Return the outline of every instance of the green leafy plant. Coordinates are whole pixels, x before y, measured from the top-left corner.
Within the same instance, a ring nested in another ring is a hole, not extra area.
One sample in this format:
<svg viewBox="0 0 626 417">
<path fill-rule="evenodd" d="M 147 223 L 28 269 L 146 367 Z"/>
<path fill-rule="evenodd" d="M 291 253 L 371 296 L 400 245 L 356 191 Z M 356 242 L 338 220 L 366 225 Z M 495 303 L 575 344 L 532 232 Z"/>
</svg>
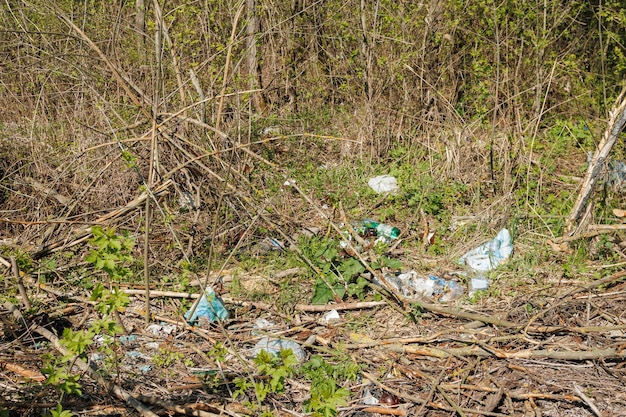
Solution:
<svg viewBox="0 0 626 417">
<path fill-rule="evenodd" d="M 67 410 L 64 410 L 61 404 L 59 402 L 55 408 L 50 410 L 48 416 L 53 417 L 73 417 L 74 415 L 73 413 Z"/>
<path fill-rule="evenodd" d="M 135 244 L 134 240 L 129 237 L 125 234 L 121 235 L 116 234 L 115 230 L 111 228 L 104 229 L 99 226 L 95 226 L 90 229 L 94 237 L 89 242 L 94 248 L 86 258 L 86 261 L 94 265 L 95 268 L 107 274 L 113 282 L 118 282 L 132 278 L 133 274 L 130 266 L 134 261 L 132 254 L 132 250 Z"/>
<path fill-rule="evenodd" d="M 184 359 L 184 355 L 182 352 L 178 352 L 168 349 L 160 348 L 157 353 L 153 356 L 152 361 L 155 365 L 163 367 L 167 367 L 171 366 L 174 362 L 180 361 Z"/>
<path fill-rule="evenodd" d="M 100 348 L 108 357 L 116 355 L 110 345 L 115 340 L 115 336 L 124 332 L 118 315 L 130 302 L 129 297 L 123 292 L 116 289 L 106 289 L 102 283 L 97 283 L 89 300 L 96 301 L 95 310 L 101 314 L 100 318 L 94 321 L 88 329 L 75 331 L 69 328 L 65 328 L 60 339 L 61 344 L 66 347 L 69 353 L 60 358 L 56 357 L 48 358 L 41 371 L 47 376 L 46 383 L 57 388 L 62 394 L 72 394 L 81 395 L 82 391 L 79 383 L 80 375 L 71 373 L 74 358 L 86 359 L 86 353 L 88 349 L 94 342 L 95 335 L 104 335 Z M 119 237 L 112 229 L 104 230 L 99 227 L 93 227 L 92 231 L 94 238 L 89 242 L 95 247 L 86 259 L 93 264 L 96 269 L 106 273 L 113 281 L 128 277 L 133 274 L 128 266 L 133 260 L 130 252 L 135 243 L 127 237 Z M 111 364 L 116 364 L 117 360 L 111 360 Z"/>
<path fill-rule="evenodd" d="M 315 237 L 301 242 L 301 248 L 306 257 L 311 260 L 318 269 L 318 276 L 313 287 L 314 292 L 312 300 L 313 304 L 325 304 L 335 298 L 335 293 L 339 298 L 343 298 L 347 291 L 349 284 L 355 284 L 350 289 L 351 295 L 358 293 L 362 294 L 362 290 L 367 286 L 363 281 L 357 283 L 356 278 L 358 275 L 365 271 L 365 267 L 356 259 L 352 258 L 344 258 L 339 249 L 339 245 L 335 240 Z"/>
<path fill-rule="evenodd" d="M 297 363 L 297 360 L 291 349 L 280 350 L 280 354 L 276 356 L 264 350 L 261 351 L 253 360 L 257 368 L 259 378 L 250 379 L 244 378 L 235 378 L 234 382 L 237 388 L 233 393 L 233 399 L 245 394 L 248 390 L 253 389 L 259 407 L 269 394 L 273 394 L 282 393 L 285 388 L 285 379 L 291 377 L 294 373 L 294 367 Z"/>
<path fill-rule="evenodd" d="M 359 367 L 348 358 L 341 360 L 338 365 L 333 365 L 324 360 L 323 356 L 317 355 L 313 355 L 309 361 L 302 366 L 300 370 L 303 375 L 311 381 L 310 398 L 305 401 L 303 405 L 304 411 L 311 414 L 315 417 L 333 417 L 337 415 L 337 407 L 346 405 L 351 392 L 337 385 L 339 380 L 355 380 L 360 370 Z"/>
</svg>

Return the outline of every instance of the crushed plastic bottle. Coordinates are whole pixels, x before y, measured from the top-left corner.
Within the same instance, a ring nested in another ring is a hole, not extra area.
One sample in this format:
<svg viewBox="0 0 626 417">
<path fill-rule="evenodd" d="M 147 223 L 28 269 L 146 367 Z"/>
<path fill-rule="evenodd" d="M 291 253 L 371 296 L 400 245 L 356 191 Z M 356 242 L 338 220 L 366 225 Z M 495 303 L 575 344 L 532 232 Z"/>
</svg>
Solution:
<svg viewBox="0 0 626 417">
<path fill-rule="evenodd" d="M 303 362 L 306 358 L 306 354 L 300 345 L 294 341 L 282 339 L 266 337 L 262 337 L 257 343 L 252 350 L 252 356 L 255 357 L 260 354 L 263 350 L 275 356 L 278 356 L 282 350 L 292 349 L 291 350 L 298 362 Z"/>
<path fill-rule="evenodd" d="M 478 278 L 473 278 L 470 280 L 469 289 L 469 293 L 470 297 L 476 293 L 478 291 L 483 291 L 488 289 L 489 287 L 489 280 L 483 277 L 476 277 Z"/>
</svg>

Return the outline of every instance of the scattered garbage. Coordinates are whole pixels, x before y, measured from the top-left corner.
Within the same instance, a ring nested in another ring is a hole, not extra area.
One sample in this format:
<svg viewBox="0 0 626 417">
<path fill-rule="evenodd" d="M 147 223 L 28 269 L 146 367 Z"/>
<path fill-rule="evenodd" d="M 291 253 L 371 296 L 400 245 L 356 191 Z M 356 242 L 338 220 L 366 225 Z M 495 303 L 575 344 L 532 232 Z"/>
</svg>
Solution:
<svg viewBox="0 0 626 417">
<path fill-rule="evenodd" d="M 323 318 L 323 322 L 327 324 L 340 320 L 340 316 L 336 309 L 334 309 L 324 314 Z"/>
<path fill-rule="evenodd" d="M 272 354 L 278 356 L 282 350 L 291 349 L 298 362 L 303 362 L 306 358 L 306 354 L 300 345 L 296 342 L 289 340 L 281 339 L 273 337 L 263 336 L 252 349 L 252 356 L 255 357 L 260 354 L 262 350 Z M 277 327 L 274 323 L 266 319 L 258 319 L 255 323 L 252 333 L 254 335 L 258 335 L 262 332 L 258 330 L 265 330 Z"/>
<path fill-rule="evenodd" d="M 368 405 L 375 405 L 379 404 L 379 400 L 374 396 L 372 394 L 369 388 L 365 388 L 361 401 L 363 404 Z"/>
<path fill-rule="evenodd" d="M 613 187 L 618 189 L 622 189 L 626 183 L 626 163 L 622 161 L 614 161 L 609 162 L 608 166 L 609 170 L 609 176 L 608 181 L 609 185 Z"/>
<path fill-rule="evenodd" d="M 152 360 L 152 358 L 144 355 L 138 351 L 129 351 L 125 353 L 125 355 L 129 362 L 134 365 L 135 369 L 144 374 L 149 372 L 152 370 L 152 366 L 148 364 L 142 363 L 137 362 Z"/>
<path fill-rule="evenodd" d="M 368 184 L 376 193 L 396 193 L 399 189 L 396 178 L 392 176 L 388 175 L 381 175 L 369 179 Z"/>
<path fill-rule="evenodd" d="M 191 193 L 187 190 L 183 190 L 183 191 L 179 193 L 179 213 L 186 213 L 190 211 L 194 211 L 198 210 L 198 208 Z"/>
<path fill-rule="evenodd" d="M 135 335 L 122 335 L 120 336 L 119 337 L 119 342 L 122 344 L 129 344 L 136 341 L 137 340 L 137 336 Z"/>
<path fill-rule="evenodd" d="M 271 251 L 277 251 L 284 252 L 285 248 L 284 243 L 278 240 L 273 238 L 267 237 L 259 242 L 257 245 L 257 250 L 262 253 L 267 253 Z"/>
<path fill-rule="evenodd" d="M 483 277 L 474 277 L 476 278 L 471 278 L 469 285 L 469 295 L 472 296 L 476 291 L 483 290 L 487 290 L 489 287 L 489 280 Z"/>
<path fill-rule="evenodd" d="M 200 320 L 205 320 L 209 322 L 213 322 L 219 320 L 226 320 L 230 316 L 222 301 L 211 288 L 206 288 L 205 293 L 198 302 L 193 305 L 185 314 L 184 317 L 189 324 L 194 324 Z"/>
<path fill-rule="evenodd" d="M 480 272 L 486 272 L 491 270 L 508 260 L 514 250 L 510 233 L 506 228 L 502 228 L 495 238 L 466 253 L 459 259 L 459 263 L 468 266 L 475 271 Z"/>
<path fill-rule="evenodd" d="M 385 275 L 385 279 L 399 292 L 408 298 L 423 297 L 435 298 L 442 302 L 447 302 L 455 300 L 461 297 L 464 292 L 464 287 L 459 283 L 454 280 L 448 280 L 432 275 L 425 277 L 420 277 L 416 271 L 409 271 L 411 272 L 396 274 L 389 274 Z"/>
<path fill-rule="evenodd" d="M 282 350 L 291 349 L 298 362 L 303 362 L 306 358 L 306 354 L 297 342 L 276 338 L 272 338 L 265 336 L 259 340 L 252 350 L 252 356 L 255 357 L 260 354 L 263 350 L 276 356 L 278 356 Z"/>
<path fill-rule="evenodd" d="M 600 177 L 602 182 L 615 189 L 623 189 L 626 184 L 626 163 L 618 160 L 613 160 L 610 157 L 605 160 L 606 168 Z M 593 150 L 592 151 L 587 152 L 587 163 L 591 164 L 593 160 L 594 154 Z"/>
<path fill-rule="evenodd" d="M 379 400 L 379 403 L 385 405 L 392 407 L 396 406 L 399 404 L 399 400 L 396 396 L 385 391 L 386 392 L 383 392 Z"/>
<path fill-rule="evenodd" d="M 145 330 L 149 333 L 155 336 L 168 336 L 172 334 L 176 329 L 176 325 L 172 324 L 161 324 L 153 323 L 147 326 Z"/>
</svg>

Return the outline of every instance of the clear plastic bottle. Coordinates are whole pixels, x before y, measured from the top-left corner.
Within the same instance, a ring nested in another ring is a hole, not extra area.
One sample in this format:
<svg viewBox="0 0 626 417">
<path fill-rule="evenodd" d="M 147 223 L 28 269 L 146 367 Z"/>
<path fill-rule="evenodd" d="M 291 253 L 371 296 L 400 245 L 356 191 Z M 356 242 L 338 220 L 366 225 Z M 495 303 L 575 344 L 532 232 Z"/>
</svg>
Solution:
<svg viewBox="0 0 626 417">
<path fill-rule="evenodd" d="M 380 223 L 374 220 L 370 219 L 364 219 L 362 222 L 362 226 L 367 229 L 373 229 L 377 231 L 377 236 L 385 238 L 391 240 L 397 239 L 400 235 L 401 231 L 397 228 L 383 223 Z"/>
</svg>

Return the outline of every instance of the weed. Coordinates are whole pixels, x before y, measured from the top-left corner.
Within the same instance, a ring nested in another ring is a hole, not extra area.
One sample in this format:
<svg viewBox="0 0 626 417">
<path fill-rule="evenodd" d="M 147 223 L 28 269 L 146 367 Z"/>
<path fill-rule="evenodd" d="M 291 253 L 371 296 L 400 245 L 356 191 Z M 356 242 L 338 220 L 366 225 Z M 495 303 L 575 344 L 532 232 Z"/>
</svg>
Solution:
<svg viewBox="0 0 626 417">
<path fill-rule="evenodd" d="M 245 394 L 253 388 L 257 403 L 260 408 L 262 403 L 269 394 L 278 394 L 283 392 L 285 387 L 285 379 L 292 376 L 294 372 L 294 366 L 298 362 L 291 349 L 280 350 L 280 354 L 276 356 L 264 350 L 263 350 L 253 359 L 260 377 L 259 379 L 235 378 L 234 382 L 237 388 L 233 393 L 233 399 Z M 269 379 L 263 378 L 264 377 L 269 377 Z"/>
<path fill-rule="evenodd" d="M 153 356 L 152 361 L 155 365 L 165 368 L 169 367 L 174 363 L 180 361 L 184 359 L 184 353 L 175 351 L 169 349 L 159 348 L 158 352 Z"/>
<path fill-rule="evenodd" d="M 64 394 L 72 394 L 81 395 L 82 391 L 79 382 L 80 374 L 72 374 L 73 358 L 77 357 L 85 360 L 87 350 L 94 342 L 96 335 L 103 335 L 100 349 L 110 358 L 115 355 L 110 346 L 115 336 L 123 332 L 123 328 L 118 322 L 116 315 L 128 305 L 129 299 L 126 294 L 116 289 L 108 290 L 99 282 L 95 287 L 90 299 L 96 301 L 95 310 L 102 314 L 99 319 L 94 321 L 88 329 L 75 331 L 69 328 L 64 329 L 60 342 L 70 353 L 60 358 L 54 357 L 47 360 L 42 368 L 42 372 L 47 376 L 46 384 L 53 386 Z M 96 270 L 107 273 L 111 279 L 117 280 L 130 275 L 130 270 L 126 265 L 134 260 L 129 253 L 134 244 L 129 238 L 117 236 L 113 230 L 104 230 L 95 226 L 92 231 L 95 237 L 90 241 L 95 248 L 88 257 L 88 261 L 93 263 Z M 110 360 L 111 364 L 116 364 L 117 360 Z"/>
<path fill-rule="evenodd" d="M 96 269 L 106 273 L 112 281 L 119 282 L 130 279 L 133 275 L 132 271 L 129 266 L 134 262 L 134 258 L 131 252 L 134 246 L 135 242 L 125 234 L 120 236 L 116 234 L 115 230 L 110 228 L 104 229 L 98 226 L 91 227 L 93 237 L 89 242 L 94 248 L 86 258 L 86 261 L 94 265 Z"/>
<path fill-rule="evenodd" d="M 351 392 L 344 388 L 338 386 L 338 380 L 356 380 L 361 368 L 348 358 L 341 358 L 336 366 L 325 361 L 323 357 L 319 355 L 313 355 L 310 360 L 301 367 L 300 371 L 302 375 L 311 381 L 311 385 L 310 398 L 304 402 L 303 407 L 305 412 L 310 413 L 315 417 L 332 417 L 337 415 L 337 407 L 346 405 Z"/>
<path fill-rule="evenodd" d="M 51 409 L 48 415 L 50 417 L 73 417 L 74 415 L 73 413 L 67 410 L 64 410 L 61 404 L 59 402 L 56 407 L 53 409 Z"/>
</svg>

